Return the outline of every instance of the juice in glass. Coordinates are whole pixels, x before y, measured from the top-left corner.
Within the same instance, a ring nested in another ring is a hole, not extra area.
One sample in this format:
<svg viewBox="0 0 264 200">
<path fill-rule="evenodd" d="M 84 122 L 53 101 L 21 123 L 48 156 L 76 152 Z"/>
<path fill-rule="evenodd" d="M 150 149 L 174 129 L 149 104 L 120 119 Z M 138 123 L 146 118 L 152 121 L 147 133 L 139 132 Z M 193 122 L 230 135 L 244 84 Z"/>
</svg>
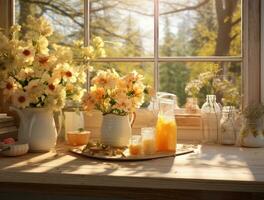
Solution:
<svg viewBox="0 0 264 200">
<path fill-rule="evenodd" d="M 176 151 L 177 130 L 176 123 L 174 116 L 166 116 L 159 114 L 156 126 L 156 147 L 157 151 Z"/>
</svg>

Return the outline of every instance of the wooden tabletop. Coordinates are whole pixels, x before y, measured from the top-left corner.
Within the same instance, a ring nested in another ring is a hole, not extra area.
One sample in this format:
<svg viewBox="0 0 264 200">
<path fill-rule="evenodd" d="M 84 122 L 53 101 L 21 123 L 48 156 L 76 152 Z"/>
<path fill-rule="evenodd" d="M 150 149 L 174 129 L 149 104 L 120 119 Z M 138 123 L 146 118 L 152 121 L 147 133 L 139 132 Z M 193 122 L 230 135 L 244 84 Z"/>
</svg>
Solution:
<svg viewBox="0 0 264 200">
<path fill-rule="evenodd" d="M 91 186 L 104 187 L 109 186 L 113 187 L 130 188 L 175 189 L 209 190 L 228 191 L 259 192 L 264 192 L 264 149 L 242 148 L 216 145 L 208 146 L 198 146 L 195 153 L 180 156 L 173 158 L 168 158 L 139 162 L 107 162 L 94 160 L 79 156 L 69 152 L 65 146 L 56 147 L 56 150 L 44 154 L 36 153 L 32 153 L 19 157 L 0 157 L 0 183 L 17 183 L 40 184 L 84 186 Z"/>
</svg>

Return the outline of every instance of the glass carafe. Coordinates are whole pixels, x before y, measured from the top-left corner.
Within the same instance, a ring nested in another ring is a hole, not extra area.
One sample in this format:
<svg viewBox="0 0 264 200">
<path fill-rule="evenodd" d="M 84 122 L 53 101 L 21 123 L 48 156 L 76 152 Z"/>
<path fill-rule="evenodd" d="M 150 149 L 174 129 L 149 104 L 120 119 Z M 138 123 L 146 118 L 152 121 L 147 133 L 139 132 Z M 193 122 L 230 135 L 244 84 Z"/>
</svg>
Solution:
<svg viewBox="0 0 264 200">
<path fill-rule="evenodd" d="M 175 117 L 175 100 L 173 99 L 162 97 L 163 98 L 158 97 L 160 98 L 157 98 L 158 109 L 159 107 L 158 117 L 156 125 L 156 150 L 160 152 L 172 151 L 176 151 L 177 131 Z"/>
</svg>

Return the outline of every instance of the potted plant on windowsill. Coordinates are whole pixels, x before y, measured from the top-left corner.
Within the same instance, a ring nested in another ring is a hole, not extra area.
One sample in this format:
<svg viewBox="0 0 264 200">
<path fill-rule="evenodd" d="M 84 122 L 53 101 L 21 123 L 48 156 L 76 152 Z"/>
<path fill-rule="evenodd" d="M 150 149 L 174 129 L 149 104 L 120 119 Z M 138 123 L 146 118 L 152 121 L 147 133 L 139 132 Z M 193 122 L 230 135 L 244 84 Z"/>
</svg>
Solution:
<svg viewBox="0 0 264 200">
<path fill-rule="evenodd" d="M 255 105 L 250 105 L 244 109 L 243 113 L 242 113 L 245 120 L 240 131 L 240 141 L 242 146 L 249 147 L 264 147 L 264 143 L 263 130 L 262 122 L 264 113 L 264 105 L 262 104 L 253 104 Z"/>
<path fill-rule="evenodd" d="M 83 106 L 86 111 L 90 111 L 94 109 L 101 111 L 103 115 L 103 119 L 101 129 L 101 142 L 107 145 L 115 146 L 120 147 L 128 145 L 131 134 L 131 127 L 135 118 L 135 114 L 136 109 L 140 107 L 144 102 L 145 94 L 149 94 L 149 87 L 143 84 L 143 76 L 134 71 L 124 76 L 120 76 L 114 69 L 109 69 L 105 71 L 99 70 L 97 74 L 91 81 L 92 85 L 89 92 L 85 96 L 83 100 Z M 129 115 L 133 116 L 129 121 Z"/>
</svg>

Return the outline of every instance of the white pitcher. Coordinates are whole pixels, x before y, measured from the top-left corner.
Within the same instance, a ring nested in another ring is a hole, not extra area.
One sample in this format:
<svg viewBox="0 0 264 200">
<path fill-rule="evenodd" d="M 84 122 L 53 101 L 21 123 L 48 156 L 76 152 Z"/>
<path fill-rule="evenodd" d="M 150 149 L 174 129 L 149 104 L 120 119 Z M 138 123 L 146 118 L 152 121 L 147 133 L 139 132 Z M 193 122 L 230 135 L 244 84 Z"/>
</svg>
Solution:
<svg viewBox="0 0 264 200">
<path fill-rule="evenodd" d="M 131 135 L 132 130 L 131 129 L 132 126 L 135 118 L 135 114 L 133 112 L 131 121 L 129 121 L 129 117 L 128 115 L 124 116 L 121 116 L 113 114 L 108 114 L 103 116 L 103 119 L 101 129 L 101 142 L 104 144 L 113 146 L 120 147 L 128 146 Z"/>
<path fill-rule="evenodd" d="M 18 142 L 24 143 L 28 143 L 29 145 L 30 151 L 37 152 L 44 152 L 52 150 L 50 149 L 54 147 L 55 147 L 57 138 L 57 132 L 54 119 L 53 116 L 53 112 L 51 109 L 45 108 L 33 108 L 19 109 L 14 107 L 10 107 L 11 110 L 15 110 L 18 114 L 20 118 L 20 126 L 18 132 Z"/>
</svg>

